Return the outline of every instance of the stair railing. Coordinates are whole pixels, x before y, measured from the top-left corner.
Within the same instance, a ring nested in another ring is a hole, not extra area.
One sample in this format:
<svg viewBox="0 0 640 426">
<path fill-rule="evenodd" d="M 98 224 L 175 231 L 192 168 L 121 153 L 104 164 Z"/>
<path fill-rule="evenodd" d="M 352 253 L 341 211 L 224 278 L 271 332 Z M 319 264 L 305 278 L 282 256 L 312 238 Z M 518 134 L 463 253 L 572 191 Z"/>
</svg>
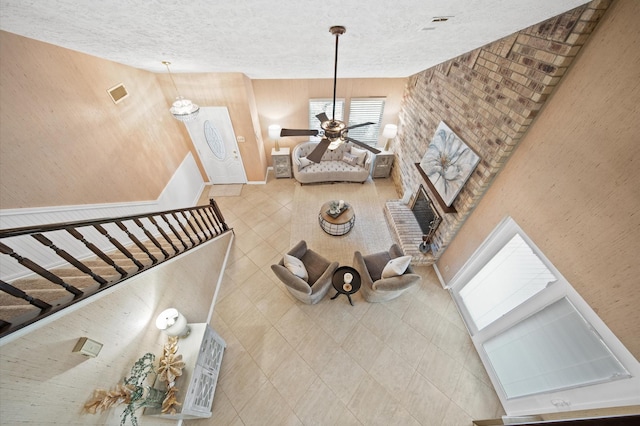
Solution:
<svg viewBox="0 0 640 426">
<path fill-rule="evenodd" d="M 0 316 L 0 338 L 113 286 L 129 278 L 192 249 L 230 230 L 215 200 L 211 199 L 208 205 L 128 216 L 42 225 L 0 230 L 0 255 L 5 269 L 20 270 L 9 280 L 0 270 L 0 300 L 9 301 L 9 306 L 0 306 L 7 309 Z M 20 281 L 33 281 L 34 278 L 45 282 L 48 288 L 62 289 L 65 297 L 55 296 L 56 302 L 42 300 L 36 295 L 37 291 L 20 288 Z M 84 278 L 89 277 L 93 285 L 83 289 L 77 288 L 60 271 L 70 271 Z"/>
</svg>

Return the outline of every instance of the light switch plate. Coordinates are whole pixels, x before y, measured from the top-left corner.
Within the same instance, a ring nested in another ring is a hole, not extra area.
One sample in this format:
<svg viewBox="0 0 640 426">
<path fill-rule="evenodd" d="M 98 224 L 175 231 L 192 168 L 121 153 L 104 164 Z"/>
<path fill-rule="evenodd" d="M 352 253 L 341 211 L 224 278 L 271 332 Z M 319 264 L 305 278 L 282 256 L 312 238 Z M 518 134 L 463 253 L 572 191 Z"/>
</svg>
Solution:
<svg viewBox="0 0 640 426">
<path fill-rule="evenodd" d="M 84 355 L 91 357 L 97 357 L 99 353 L 103 346 L 103 344 L 85 337 L 83 337 L 78 340 L 72 352 L 79 352 Z"/>
</svg>

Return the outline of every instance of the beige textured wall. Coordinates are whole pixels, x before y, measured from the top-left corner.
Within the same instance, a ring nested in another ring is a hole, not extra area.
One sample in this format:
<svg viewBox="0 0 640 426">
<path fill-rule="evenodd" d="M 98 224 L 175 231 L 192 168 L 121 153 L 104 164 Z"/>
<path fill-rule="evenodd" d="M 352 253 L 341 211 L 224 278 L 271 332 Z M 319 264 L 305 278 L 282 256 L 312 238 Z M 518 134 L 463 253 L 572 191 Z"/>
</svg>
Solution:
<svg viewBox="0 0 640 426">
<path fill-rule="evenodd" d="M 274 146 L 274 141 L 268 137 L 268 126 L 272 124 L 278 124 L 283 127 L 288 128 L 304 129 L 308 128 L 308 100 L 312 98 L 333 98 L 333 79 L 296 79 L 292 80 L 252 80 L 259 116 L 261 130 L 269 165 L 271 162 L 271 150 Z M 381 127 L 388 123 L 397 124 L 402 96 L 407 79 L 342 79 L 337 80 L 336 98 L 345 98 L 345 112 L 348 112 L 349 99 L 360 97 L 386 97 L 384 114 Z M 309 139 L 304 137 L 282 138 L 279 143 L 281 147 L 288 147 L 292 148 L 299 143 Z"/>
<path fill-rule="evenodd" d="M 167 73 L 155 74 L 5 32 L 0 32 L 0 203 L 1 209 L 156 200 L 188 151 L 193 153 L 202 175 L 207 178 L 185 127 L 169 115 L 168 109 L 177 92 Z M 206 73 L 202 74 L 173 74 L 179 93 L 202 106 L 227 106 L 236 135 L 246 140 L 238 145 L 249 181 L 264 181 L 273 143 L 267 136 L 267 127 L 276 120 L 285 126 L 306 128 L 308 97 L 331 97 L 332 80 L 250 80 L 242 73 Z M 346 98 L 364 96 L 387 96 L 387 103 L 383 123 L 396 123 L 405 79 L 339 79 L 338 96 Z M 131 95 L 118 104 L 113 104 L 105 90 L 122 82 Z M 282 140 L 284 146 L 296 145 L 301 139 Z"/>
<path fill-rule="evenodd" d="M 621 0 L 613 3 L 557 89 L 503 170 L 438 262 L 438 266 L 446 281 L 450 280 L 503 217 L 512 216 L 632 353 L 640 360 L 640 277 L 640 108 L 640 26 L 640 3 L 632 0 Z"/>
<path fill-rule="evenodd" d="M 0 347 L 0 423 L 4 425 L 26 424 L 35 425 L 53 424 L 66 425 L 119 425 L 123 407 L 117 407 L 100 414 L 92 415 L 83 413 L 83 406 L 91 397 L 95 388 L 111 389 L 128 374 L 134 362 L 147 352 L 152 352 L 158 357 L 167 338 L 155 326 L 155 319 L 165 308 L 174 307 L 184 314 L 190 323 L 201 323 L 206 321 L 226 252 L 233 234 L 229 233 L 194 250 L 188 254 L 173 259 L 118 285 L 118 289 L 81 308 L 26 335 Z M 97 358 L 89 358 L 71 351 L 80 337 L 88 337 L 105 345 Z M 145 425 L 175 425 L 176 422 L 143 417 L 140 409 L 138 419 Z"/>
<path fill-rule="evenodd" d="M 155 74 L 4 32 L 0 32 L 0 202 L 1 209 L 15 208 L 156 200 L 189 150 L 191 143 L 181 125 L 169 115 L 167 98 L 159 88 Z M 123 83 L 131 95 L 118 104 L 113 103 L 105 90 L 119 83 Z"/>
</svg>

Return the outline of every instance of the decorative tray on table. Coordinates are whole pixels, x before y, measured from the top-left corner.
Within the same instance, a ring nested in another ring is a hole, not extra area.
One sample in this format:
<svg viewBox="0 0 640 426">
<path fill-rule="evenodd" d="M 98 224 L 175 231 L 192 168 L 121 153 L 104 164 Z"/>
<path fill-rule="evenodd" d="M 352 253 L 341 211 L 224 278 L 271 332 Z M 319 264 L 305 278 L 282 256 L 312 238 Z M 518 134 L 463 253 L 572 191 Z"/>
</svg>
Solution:
<svg viewBox="0 0 640 426">
<path fill-rule="evenodd" d="M 329 216 L 335 219 L 348 209 L 349 206 L 346 202 L 341 209 L 338 209 L 337 205 L 335 209 L 331 208 L 326 212 Z"/>
</svg>

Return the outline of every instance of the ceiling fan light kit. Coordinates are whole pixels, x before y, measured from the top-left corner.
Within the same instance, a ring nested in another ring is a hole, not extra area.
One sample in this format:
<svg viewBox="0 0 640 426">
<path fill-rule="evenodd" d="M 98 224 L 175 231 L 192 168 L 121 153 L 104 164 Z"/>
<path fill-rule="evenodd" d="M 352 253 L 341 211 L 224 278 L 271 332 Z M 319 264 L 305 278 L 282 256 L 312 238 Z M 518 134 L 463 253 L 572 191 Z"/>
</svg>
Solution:
<svg viewBox="0 0 640 426">
<path fill-rule="evenodd" d="M 169 68 L 170 62 L 164 61 L 162 62 L 166 67 L 168 72 L 171 80 L 178 96 L 177 96 L 170 109 L 171 114 L 180 121 L 185 122 L 192 121 L 198 116 L 200 107 L 196 104 L 195 104 L 190 100 L 180 96 L 176 85 L 170 70 Z"/>
<path fill-rule="evenodd" d="M 332 116 L 330 119 L 324 112 L 315 116 L 321 123 L 322 135 L 318 130 L 312 129 L 282 129 L 280 133 L 281 137 L 292 136 L 323 136 L 315 149 L 306 158 L 316 163 L 320 162 L 323 155 L 327 149 L 332 150 L 337 148 L 345 142 L 349 141 L 366 149 L 376 154 L 381 152 L 367 144 L 348 137 L 348 131 L 358 127 L 375 124 L 369 122 L 348 126 L 343 121 L 335 119 L 338 50 L 339 36 L 346 32 L 346 28 L 342 26 L 333 26 L 328 30 L 336 37 L 335 44 L 334 73 L 333 88 L 333 105 Z"/>
</svg>

